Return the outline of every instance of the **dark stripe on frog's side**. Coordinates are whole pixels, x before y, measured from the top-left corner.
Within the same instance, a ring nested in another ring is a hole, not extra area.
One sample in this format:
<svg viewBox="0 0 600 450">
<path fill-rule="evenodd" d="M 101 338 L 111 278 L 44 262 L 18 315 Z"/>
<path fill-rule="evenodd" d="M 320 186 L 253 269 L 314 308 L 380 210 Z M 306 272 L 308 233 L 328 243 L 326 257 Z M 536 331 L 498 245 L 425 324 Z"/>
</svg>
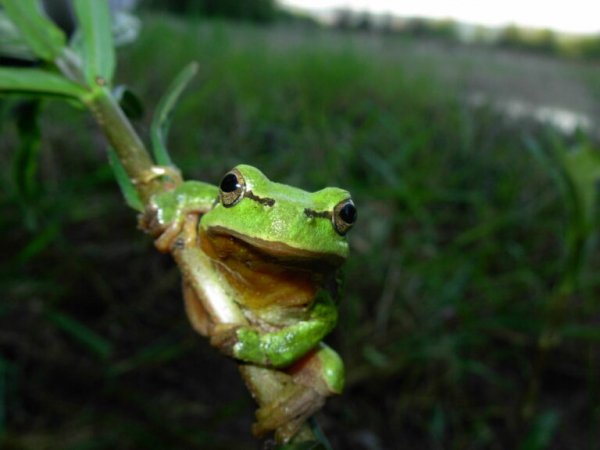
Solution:
<svg viewBox="0 0 600 450">
<path fill-rule="evenodd" d="M 308 208 L 304 208 L 304 213 L 307 217 L 311 219 L 316 218 L 324 218 L 330 220 L 332 219 L 332 212 L 330 211 L 325 211 L 319 212 L 312 210 Z"/>
<path fill-rule="evenodd" d="M 244 195 L 245 198 L 248 198 L 259 203 L 270 207 L 274 206 L 276 202 L 275 199 L 269 198 L 263 198 L 256 195 L 251 191 L 246 191 Z"/>
</svg>

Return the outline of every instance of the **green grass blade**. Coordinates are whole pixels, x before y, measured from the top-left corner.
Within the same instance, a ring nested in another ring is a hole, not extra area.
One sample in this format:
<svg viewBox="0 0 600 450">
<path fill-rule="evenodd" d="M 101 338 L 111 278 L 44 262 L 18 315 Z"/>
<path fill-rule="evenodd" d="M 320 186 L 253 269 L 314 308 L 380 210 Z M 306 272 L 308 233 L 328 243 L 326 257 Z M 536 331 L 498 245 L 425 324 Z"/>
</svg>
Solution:
<svg viewBox="0 0 600 450">
<path fill-rule="evenodd" d="M 4 10 L 0 10 L 0 52 L 3 56 L 20 59 L 22 60 L 33 61 L 37 59 L 18 27 L 10 20 Z"/>
<path fill-rule="evenodd" d="M 318 441 L 319 446 L 315 446 L 315 450 L 316 450 L 322 447 L 322 450 L 333 450 L 328 440 L 315 418 L 311 417 L 309 420 L 309 424 L 312 431 Z"/>
<path fill-rule="evenodd" d="M 24 224 L 26 228 L 38 236 L 38 214 L 37 201 L 42 190 L 42 185 L 39 178 L 39 168 L 41 144 L 41 131 L 39 123 L 39 117 L 43 102 L 39 99 L 21 101 L 14 109 L 15 121 L 19 139 L 19 143 L 16 147 L 16 151 L 13 153 L 12 164 L 14 183 L 22 209 Z"/>
<path fill-rule="evenodd" d="M 172 337 L 157 340 L 141 350 L 130 358 L 114 364 L 111 368 L 111 374 L 118 376 L 136 369 L 142 366 L 156 366 L 166 364 L 180 357 L 184 354 L 192 349 L 194 344 L 193 342 L 183 342 L 178 339 L 174 341 Z"/>
<path fill-rule="evenodd" d="M 14 263 L 20 265 L 28 263 L 30 261 L 45 250 L 48 246 L 54 242 L 61 230 L 61 225 L 57 222 L 52 222 L 47 227 L 40 231 L 18 252 L 14 258 Z"/>
<path fill-rule="evenodd" d="M 198 71 L 198 63 L 192 62 L 181 71 L 160 101 L 155 112 L 151 127 L 151 136 L 154 153 L 157 164 L 169 167 L 172 163 L 167 150 L 166 142 L 170 124 L 170 115 L 183 91 Z"/>
<path fill-rule="evenodd" d="M 54 311 L 49 311 L 44 315 L 48 320 L 97 356 L 102 359 L 108 359 L 111 355 L 113 351 L 112 343 L 82 323 L 64 314 Z"/>
<path fill-rule="evenodd" d="M 17 115 L 17 127 L 20 143 L 15 154 L 13 167 L 15 183 L 20 197 L 26 202 L 33 200 L 38 193 L 40 189 L 39 181 L 37 176 L 38 170 L 39 151 L 41 147 L 41 132 L 38 119 L 41 108 L 41 104 L 40 100 L 33 100 L 22 103 L 16 111 Z"/>
<path fill-rule="evenodd" d="M 47 61 L 54 61 L 62 52 L 66 44 L 66 38 L 64 33 L 51 21 L 44 15 L 40 6 L 38 0 L 0 0 L 0 5 L 4 6 L 6 12 L 9 17 L 17 26 L 21 30 L 23 37 L 30 47 L 33 52 L 40 58 Z"/>
<path fill-rule="evenodd" d="M 596 343 L 600 342 L 600 329 L 596 326 L 590 325 L 568 324 L 561 329 L 561 333 L 565 338 L 578 340 L 585 341 L 592 343 Z"/>
<path fill-rule="evenodd" d="M 3 439 L 6 431 L 6 424 L 7 400 L 8 384 L 7 382 L 9 366 L 7 362 L 2 358 L 0 356 L 0 443 Z"/>
<path fill-rule="evenodd" d="M 114 75 L 115 67 L 115 56 L 112 31 L 112 19 L 110 10 L 108 4 L 105 0 L 74 0 L 74 5 L 80 27 L 83 37 L 83 54 L 85 79 L 90 86 L 96 86 L 98 77 L 102 78 L 107 84 L 111 84 Z"/>
<path fill-rule="evenodd" d="M 588 233 L 593 229 L 593 225 L 597 191 L 597 183 L 600 178 L 600 155 L 591 146 L 587 145 L 569 152 L 565 152 L 563 158 L 564 169 L 569 182 L 573 189 L 574 201 L 579 207 L 579 222 L 582 229 L 578 231 L 584 233 Z"/>
<path fill-rule="evenodd" d="M 548 448 L 553 441 L 555 435 L 560 425 L 560 413 L 556 410 L 552 409 L 542 413 L 535 419 L 529 432 L 525 439 L 520 446 L 520 450 L 542 450 Z"/>
<path fill-rule="evenodd" d="M 128 205 L 132 208 L 139 211 L 143 211 L 144 207 L 136 189 L 128 175 L 122 163 L 118 157 L 115 150 L 111 147 L 108 148 L 109 161 L 117 182 Z"/>
<path fill-rule="evenodd" d="M 49 94 L 80 98 L 86 95 L 87 91 L 81 86 L 64 78 L 63 76 L 50 72 L 38 69 L 12 68 L 0 68 L 0 93 L 4 91 L 23 92 L 28 92 L 44 94 Z"/>
</svg>

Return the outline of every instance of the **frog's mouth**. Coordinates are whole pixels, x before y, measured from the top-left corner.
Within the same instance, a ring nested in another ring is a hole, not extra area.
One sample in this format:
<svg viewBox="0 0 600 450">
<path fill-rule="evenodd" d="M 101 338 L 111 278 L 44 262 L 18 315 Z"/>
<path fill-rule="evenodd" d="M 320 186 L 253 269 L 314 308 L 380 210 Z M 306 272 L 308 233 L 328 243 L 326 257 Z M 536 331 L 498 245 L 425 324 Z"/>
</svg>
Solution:
<svg viewBox="0 0 600 450">
<path fill-rule="evenodd" d="M 261 260 L 266 263 L 271 263 L 286 267 L 295 267 L 316 272 L 321 271 L 327 272 L 335 270 L 344 263 L 345 259 L 339 255 L 300 249 L 278 242 L 268 242 L 258 238 L 250 237 L 226 228 L 217 226 L 203 232 L 213 244 L 217 253 L 230 255 L 237 252 L 238 259 Z"/>
</svg>

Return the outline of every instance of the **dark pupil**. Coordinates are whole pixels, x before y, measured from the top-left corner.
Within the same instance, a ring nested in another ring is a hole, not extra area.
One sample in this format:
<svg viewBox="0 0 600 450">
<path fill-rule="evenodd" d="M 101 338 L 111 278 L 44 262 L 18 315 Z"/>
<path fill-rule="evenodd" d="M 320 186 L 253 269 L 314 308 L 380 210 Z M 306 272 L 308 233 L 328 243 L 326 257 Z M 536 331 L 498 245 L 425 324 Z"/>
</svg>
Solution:
<svg viewBox="0 0 600 450">
<path fill-rule="evenodd" d="M 237 178 L 235 174 L 231 173 L 225 176 L 222 180 L 220 186 L 221 191 L 225 192 L 226 193 L 234 192 L 236 190 L 240 188 L 240 185 Z"/>
<path fill-rule="evenodd" d="M 346 203 L 348 204 L 344 205 L 340 211 L 340 218 L 345 222 L 349 224 L 353 224 L 356 220 L 357 216 L 357 211 L 355 207 L 352 203 Z"/>
</svg>

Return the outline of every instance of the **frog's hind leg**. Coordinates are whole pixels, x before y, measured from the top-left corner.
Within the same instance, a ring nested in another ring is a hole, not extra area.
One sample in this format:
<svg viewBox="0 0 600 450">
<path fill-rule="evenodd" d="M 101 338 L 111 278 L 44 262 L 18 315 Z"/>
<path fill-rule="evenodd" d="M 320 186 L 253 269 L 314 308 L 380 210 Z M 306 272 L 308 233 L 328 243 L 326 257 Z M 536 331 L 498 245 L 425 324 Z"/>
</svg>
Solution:
<svg viewBox="0 0 600 450">
<path fill-rule="evenodd" d="M 335 351 L 321 341 L 317 347 L 286 369 L 286 373 L 290 374 L 296 384 L 312 387 L 324 397 L 328 397 L 335 394 L 340 394 L 344 387 L 345 380 L 344 365 L 339 355 Z"/>
<path fill-rule="evenodd" d="M 209 336 L 210 332 L 214 325 L 193 288 L 189 283 L 184 280 L 182 286 L 185 309 L 189 320 L 194 330 L 204 336 Z"/>
<path fill-rule="evenodd" d="M 325 402 L 325 398 L 313 389 L 308 387 L 298 385 L 294 385 L 294 388 L 288 391 L 287 396 L 283 396 L 280 400 L 275 401 L 258 409 L 256 415 L 258 422 L 254 424 L 252 429 L 255 436 L 260 436 L 272 430 L 275 430 L 275 437 L 277 442 L 286 443 L 299 431 L 301 426 L 313 415 L 321 409 Z"/>
<path fill-rule="evenodd" d="M 268 433 L 274 431 L 276 440 L 281 443 L 286 443 L 300 431 L 304 422 L 321 408 L 324 403 L 324 397 L 310 387 L 297 384 L 290 375 L 282 371 L 264 367 L 243 364 L 239 367 L 260 407 L 256 413 L 257 422 L 253 426 L 252 431 L 256 437 L 261 438 Z"/>
<path fill-rule="evenodd" d="M 254 387 L 252 393 L 260 407 L 256 413 L 257 423 L 253 425 L 253 432 L 256 437 L 262 437 L 270 431 L 275 431 L 276 440 L 281 443 L 286 443 L 301 430 L 304 422 L 322 408 L 327 397 L 342 392 L 344 381 L 344 369 L 343 364 L 338 354 L 325 344 L 321 343 L 316 348 L 284 370 L 279 370 L 247 364 L 240 365 L 240 371 L 250 386 Z"/>
</svg>

